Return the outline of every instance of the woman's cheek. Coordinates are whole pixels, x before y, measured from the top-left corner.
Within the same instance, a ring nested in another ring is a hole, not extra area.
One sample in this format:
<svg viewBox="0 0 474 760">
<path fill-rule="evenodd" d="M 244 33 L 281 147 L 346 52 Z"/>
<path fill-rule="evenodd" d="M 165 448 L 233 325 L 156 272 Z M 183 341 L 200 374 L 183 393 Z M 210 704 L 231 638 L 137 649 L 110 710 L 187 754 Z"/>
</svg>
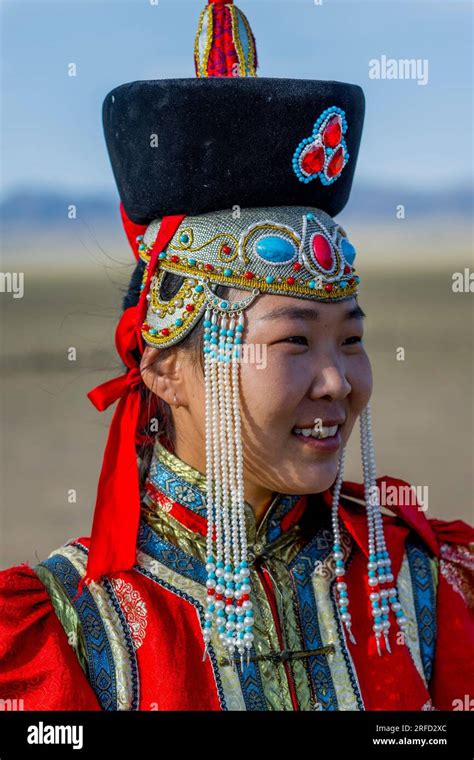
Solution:
<svg viewBox="0 0 474 760">
<path fill-rule="evenodd" d="M 372 370 L 369 358 L 365 351 L 359 356 L 353 357 L 354 361 L 351 364 L 348 374 L 348 380 L 352 388 L 351 397 L 353 411 L 358 415 L 367 404 L 372 394 L 373 384 Z"/>
</svg>

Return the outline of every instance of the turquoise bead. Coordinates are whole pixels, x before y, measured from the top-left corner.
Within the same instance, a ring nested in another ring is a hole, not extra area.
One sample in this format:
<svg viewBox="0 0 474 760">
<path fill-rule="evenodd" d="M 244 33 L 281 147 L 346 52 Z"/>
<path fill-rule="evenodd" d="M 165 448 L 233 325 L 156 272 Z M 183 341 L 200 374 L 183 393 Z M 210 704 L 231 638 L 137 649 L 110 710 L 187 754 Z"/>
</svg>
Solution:
<svg viewBox="0 0 474 760">
<path fill-rule="evenodd" d="M 195 292 L 201 293 L 204 289 L 202 285 L 200 284 L 198 284 L 195 288 Z"/>
<path fill-rule="evenodd" d="M 266 279 L 267 284 L 272 284 L 274 281 L 274 277 L 272 276 L 268 276 L 264 279 Z"/>
<path fill-rule="evenodd" d="M 244 330 L 244 326 L 239 324 L 240 325 L 237 325 L 235 329 L 236 329 L 237 332 L 243 332 Z"/>
<path fill-rule="evenodd" d="M 178 326 L 178 327 L 183 325 L 183 320 L 179 318 L 175 321 L 175 325 Z"/>
<path fill-rule="evenodd" d="M 347 239 L 343 237 L 341 243 L 341 250 L 344 257 L 347 262 L 351 265 L 354 261 L 356 256 L 356 252 L 354 247 Z"/>
<path fill-rule="evenodd" d="M 233 270 L 231 269 L 226 268 L 225 270 L 224 268 L 224 276 L 231 277 L 233 273 Z"/>
<path fill-rule="evenodd" d="M 256 245 L 255 248 L 257 254 L 266 261 L 277 263 L 283 263 L 291 261 L 295 254 L 295 248 L 293 243 L 278 236 L 267 236 L 259 240 Z"/>
<path fill-rule="evenodd" d="M 194 258 L 189 258 L 188 261 L 189 265 L 193 266 L 195 265 L 197 260 Z"/>
</svg>

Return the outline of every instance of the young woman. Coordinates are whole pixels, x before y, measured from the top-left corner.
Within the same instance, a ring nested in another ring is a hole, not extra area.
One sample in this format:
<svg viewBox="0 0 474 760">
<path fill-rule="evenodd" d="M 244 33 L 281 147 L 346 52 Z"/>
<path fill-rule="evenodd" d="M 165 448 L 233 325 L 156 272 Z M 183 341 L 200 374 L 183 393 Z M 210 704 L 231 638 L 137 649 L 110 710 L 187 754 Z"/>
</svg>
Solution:
<svg viewBox="0 0 474 760">
<path fill-rule="evenodd" d="M 333 82 L 255 79 L 255 47 L 246 19 L 231 4 L 211 3 L 202 13 L 196 49 L 198 79 L 135 83 L 114 89 L 103 104 L 106 138 L 122 202 L 122 218 L 137 261 L 115 340 L 127 372 L 88 394 L 99 410 L 120 400 L 110 430 L 99 486 L 92 536 L 70 541 L 32 569 L 23 564 L 0 573 L 0 699 L 21 699 L 25 710 L 457 710 L 472 681 L 472 531 L 461 521 L 428 520 L 406 497 L 406 482 L 376 476 L 369 403 L 372 387 L 370 363 L 363 344 L 363 312 L 358 302 L 353 246 L 335 219 L 349 196 L 362 127 L 364 100 L 359 87 Z M 357 422 L 360 426 L 363 484 L 344 482 L 344 450 Z M 380 509 L 381 486 L 396 494 L 388 515 Z M 154 154 L 149 145 L 155 129 L 162 147 Z"/>
</svg>

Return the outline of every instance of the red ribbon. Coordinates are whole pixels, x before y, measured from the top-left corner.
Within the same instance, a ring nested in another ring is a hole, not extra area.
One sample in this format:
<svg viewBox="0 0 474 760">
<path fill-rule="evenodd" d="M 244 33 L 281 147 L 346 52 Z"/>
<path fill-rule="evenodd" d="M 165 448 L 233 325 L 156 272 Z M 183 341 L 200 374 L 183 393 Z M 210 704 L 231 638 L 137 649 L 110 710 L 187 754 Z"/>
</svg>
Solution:
<svg viewBox="0 0 474 760">
<path fill-rule="evenodd" d="M 141 357 L 143 350 L 141 330 L 147 307 L 146 296 L 150 288 L 151 279 L 158 263 L 158 255 L 167 246 L 183 219 L 184 215 L 163 217 L 151 255 L 146 282 L 137 305 L 125 310 L 116 328 L 115 339 L 117 351 L 127 369 L 125 373 L 98 386 L 86 394 L 98 410 L 103 411 L 119 399 L 118 404 L 110 426 L 98 486 L 86 575 L 80 582 L 74 601 L 81 595 L 84 585 L 108 575 L 133 567 L 136 561 L 136 544 L 140 515 L 140 488 L 135 446 L 138 434 L 143 386 L 136 349 Z"/>
</svg>

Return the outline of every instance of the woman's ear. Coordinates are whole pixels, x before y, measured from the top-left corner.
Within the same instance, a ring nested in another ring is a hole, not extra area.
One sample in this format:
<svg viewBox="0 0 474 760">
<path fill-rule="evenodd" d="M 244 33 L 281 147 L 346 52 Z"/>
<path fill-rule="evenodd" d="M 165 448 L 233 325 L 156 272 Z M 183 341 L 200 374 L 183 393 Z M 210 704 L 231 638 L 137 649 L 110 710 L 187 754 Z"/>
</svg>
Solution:
<svg viewBox="0 0 474 760">
<path fill-rule="evenodd" d="M 143 382 L 150 390 L 170 405 L 176 404 L 176 397 L 183 406 L 183 400 L 184 386 L 181 363 L 179 359 L 178 353 L 173 347 L 164 352 L 159 349 L 146 346 L 141 359 L 140 368 Z"/>
</svg>

